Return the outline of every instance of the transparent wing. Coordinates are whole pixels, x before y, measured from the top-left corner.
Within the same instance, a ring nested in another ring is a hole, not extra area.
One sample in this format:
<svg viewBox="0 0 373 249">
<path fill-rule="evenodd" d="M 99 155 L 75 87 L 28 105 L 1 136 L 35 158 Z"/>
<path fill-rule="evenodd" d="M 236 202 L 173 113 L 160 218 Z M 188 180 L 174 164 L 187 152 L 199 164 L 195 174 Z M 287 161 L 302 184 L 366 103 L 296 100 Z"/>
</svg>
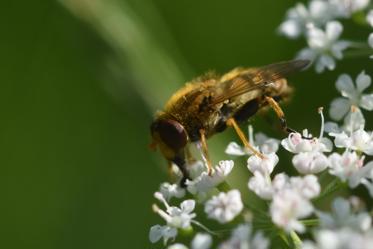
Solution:
<svg viewBox="0 0 373 249">
<path fill-rule="evenodd" d="M 291 74 L 291 73 L 299 71 L 304 68 L 309 64 L 309 60 L 294 60 L 292 61 L 288 61 L 272 64 L 257 68 L 240 69 L 236 69 L 228 73 L 221 78 L 220 86 L 216 90 L 212 98 L 211 104 L 215 104 L 223 102 L 228 99 L 241 95 L 250 91 L 267 87 L 271 83 L 279 79 L 284 78 Z"/>
</svg>

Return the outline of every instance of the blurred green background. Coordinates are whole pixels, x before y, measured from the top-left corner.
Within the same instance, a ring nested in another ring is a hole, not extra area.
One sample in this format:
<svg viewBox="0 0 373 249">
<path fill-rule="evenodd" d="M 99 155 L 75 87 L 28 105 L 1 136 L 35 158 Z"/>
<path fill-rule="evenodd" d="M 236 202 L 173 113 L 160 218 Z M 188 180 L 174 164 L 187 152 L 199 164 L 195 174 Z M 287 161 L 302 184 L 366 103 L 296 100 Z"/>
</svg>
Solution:
<svg viewBox="0 0 373 249">
<path fill-rule="evenodd" d="M 295 3 L 289 0 L 276 1 L 270 0 L 255 1 L 241 0 L 225 1 L 207 0 L 203 1 L 189 0 L 176 1 L 158 0 L 81 0 L 49 1 L 2 1 L 0 9 L 0 26 L 2 31 L 0 51 L 0 99 L 1 103 L 0 142 L 0 211 L 0 248 L 159 248 L 148 243 L 148 232 L 151 225 L 163 222 L 151 210 L 154 192 L 162 181 L 167 180 L 166 165 L 160 155 L 149 150 L 149 127 L 154 111 L 160 108 L 170 95 L 186 81 L 210 69 L 222 73 L 237 66 L 256 66 L 293 58 L 296 52 L 305 45 L 303 41 L 290 41 L 275 33 L 287 9 Z M 296 86 L 296 93 L 291 103 L 284 107 L 290 125 L 300 130 L 306 127 L 318 135 L 319 119 L 316 109 L 322 105 L 326 106 L 337 93 L 334 84 L 337 74 L 332 71 L 316 77 L 312 69 L 292 78 Z M 237 139 L 230 131 L 209 141 L 215 163 L 220 158 L 225 158 L 223 150 L 228 141 Z M 338 70 L 356 75 L 369 60 L 351 59 L 338 64 Z M 254 123 L 255 131 L 261 130 L 279 138 L 284 136 L 259 117 Z M 351 35 L 359 35 L 355 29 Z"/>
</svg>

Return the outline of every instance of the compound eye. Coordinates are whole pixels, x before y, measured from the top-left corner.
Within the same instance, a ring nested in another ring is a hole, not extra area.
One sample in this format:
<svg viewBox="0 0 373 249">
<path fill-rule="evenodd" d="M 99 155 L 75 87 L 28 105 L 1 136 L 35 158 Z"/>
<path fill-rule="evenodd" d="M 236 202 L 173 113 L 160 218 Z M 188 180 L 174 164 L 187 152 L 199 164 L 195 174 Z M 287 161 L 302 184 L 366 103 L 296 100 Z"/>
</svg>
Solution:
<svg viewBox="0 0 373 249">
<path fill-rule="evenodd" d="M 151 129 L 153 135 L 156 131 L 158 133 L 163 143 L 164 143 L 169 147 L 173 149 L 178 150 L 184 147 L 187 143 L 188 137 L 186 132 L 183 126 L 178 122 L 174 120 L 166 119 L 164 120 L 157 120 L 152 124 Z"/>
</svg>

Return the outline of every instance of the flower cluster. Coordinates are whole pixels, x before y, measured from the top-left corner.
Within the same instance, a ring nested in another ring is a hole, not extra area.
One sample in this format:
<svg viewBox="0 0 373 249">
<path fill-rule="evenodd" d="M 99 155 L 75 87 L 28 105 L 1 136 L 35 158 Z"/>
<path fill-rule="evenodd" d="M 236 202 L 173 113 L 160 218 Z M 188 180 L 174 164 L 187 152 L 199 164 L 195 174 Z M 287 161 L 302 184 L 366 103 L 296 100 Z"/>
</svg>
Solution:
<svg viewBox="0 0 373 249">
<path fill-rule="evenodd" d="M 298 53 L 297 57 L 310 60 L 314 62 L 316 72 L 320 73 L 327 69 L 334 70 L 336 66 L 335 60 L 341 60 L 343 57 L 343 51 L 347 49 L 356 47 L 356 42 L 340 39 L 343 31 L 343 26 L 339 20 L 349 18 L 362 12 L 366 15 L 367 22 L 373 26 L 373 12 L 364 13 L 370 2 L 369 0 L 311 0 L 307 6 L 302 3 L 298 3 L 288 11 L 286 18 L 279 27 L 279 32 L 289 38 L 294 39 L 301 37 L 306 39 L 308 47 L 304 48 Z M 373 46 L 373 34 L 370 34 L 367 45 Z"/>
<path fill-rule="evenodd" d="M 321 122 L 319 135 L 314 136 L 306 129 L 301 133 L 294 132 L 282 139 L 271 138 L 262 133 L 254 133 L 252 126 L 248 128 L 249 143 L 264 156 L 260 157 L 245 147 L 233 141 L 227 145 L 225 153 L 239 162 L 239 156 L 246 161 L 247 167 L 235 167 L 234 160 L 222 160 L 209 173 L 204 161 L 196 161 L 188 166 L 190 178 L 182 188 L 178 183 L 163 182 L 153 196 L 159 204 L 153 204 L 153 210 L 162 220 L 161 224 L 150 227 L 149 237 L 150 241 L 161 248 L 176 249 L 205 249 L 284 248 L 322 249 L 327 248 L 372 248 L 373 242 L 372 218 L 369 203 L 373 197 L 373 132 L 367 129 L 366 113 L 373 110 L 373 93 L 369 92 L 371 78 L 365 71 L 361 71 L 354 81 L 350 75 L 342 74 L 336 78 L 336 87 L 341 96 L 332 100 L 328 110 L 330 121 L 325 121 L 323 108 L 319 108 Z M 290 38 L 306 37 L 309 46 L 299 52 L 298 56 L 314 60 L 316 72 L 335 68 L 335 59 L 342 59 L 344 50 L 353 47 L 353 42 L 339 39 L 344 28 L 338 19 L 348 19 L 357 14 L 366 16 L 367 24 L 373 27 L 373 10 L 368 11 L 369 0 L 311 0 L 308 5 L 299 3 L 288 11 L 286 19 L 280 26 L 279 31 Z M 230 173 L 241 170 L 239 180 L 245 179 L 243 184 L 236 184 L 236 180 Z M 282 153 L 289 153 L 291 160 L 280 157 Z M 373 32 L 369 37 L 369 44 L 373 47 Z M 175 166 L 175 174 L 181 176 Z"/>
</svg>

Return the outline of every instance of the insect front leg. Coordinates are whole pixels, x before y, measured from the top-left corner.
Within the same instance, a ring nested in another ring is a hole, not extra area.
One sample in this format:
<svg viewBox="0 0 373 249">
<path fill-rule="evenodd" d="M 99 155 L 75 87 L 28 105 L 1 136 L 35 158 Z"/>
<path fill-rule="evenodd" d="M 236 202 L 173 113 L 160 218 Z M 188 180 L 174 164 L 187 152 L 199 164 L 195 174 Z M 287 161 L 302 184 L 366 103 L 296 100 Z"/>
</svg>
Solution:
<svg viewBox="0 0 373 249">
<path fill-rule="evenodd" d="M 199 131 L 201 139 L 200 142 L 201 142 L 202 152 L 202 156 L 207 165 L 208 169 L 208 174 L 211 175 L 212 171 L 212 164 L 209 156 L 207 144 L 206 139 L 205 131 L 204 129 L 200 129 Z"/>
<path fill-rule="evenodd" d="M 186 188 L 186 180 L 191 179 L 188 172 L 186 163 L 184 153 L 178 153 L 172 160 L 172 162 L 176 164 L 182 173 L 183 176 L 180 182 L 180 186 L 184 188 L 185 186 Z"/>
<path fill-rule="evenodd" d="M 252 151 L 254 154 L 262 159 L 264 159 L 265 158 L 263 154 L 256 150 L 248 141 L 245 136 L 243 132 L 239 127 L 237 123 L 234 118 L 229 118 L 227 121 L 227 125 L 233 127 L 246 148 Z"/>
</svg>

